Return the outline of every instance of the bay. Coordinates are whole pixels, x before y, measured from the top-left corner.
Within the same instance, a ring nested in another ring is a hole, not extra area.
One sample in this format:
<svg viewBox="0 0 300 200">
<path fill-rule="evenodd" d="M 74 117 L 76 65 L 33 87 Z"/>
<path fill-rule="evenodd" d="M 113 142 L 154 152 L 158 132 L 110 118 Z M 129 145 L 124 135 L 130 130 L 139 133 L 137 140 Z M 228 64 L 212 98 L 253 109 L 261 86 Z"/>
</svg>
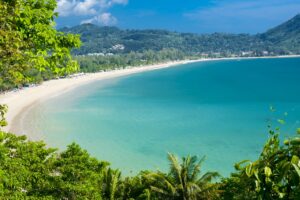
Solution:
<svg viewBox="0 0 300 200">
<path fill-rule="evenodd" d="M 300 58 L 277 58 L 275 59 L 253 59 L 231 60 L 200 62 L 140 73 L 103 81 L 98 81 L 77 88 L 64 94 L 37 104 L 28 111 L 24 120 L 24 129 L 44 140 L 50 146 L 57 147 L 63 150 L 72 142 L 76 142 L 89 151 L 93 157 L 111 162 L 112 167 L 119 168 L 127 175 L 134 174 L 141 170 L 150 169 L 166 170 L 168 166 L 166 157 L 168 152 L 174 153 L 180 156 L 190 155 L 206 156 L 204 170 L 218 171 L 225 176 L 234 171 L 234 163 L 246 159 L 255 159 L 261 151 L 264 143 L 268 137 L 267 125 L 271 123 L 274 127 L 281 126 L 282 137 L 292 135 L 300 125 L 300 89 L 299 85 L 300 75 Z M 283 118 L 286 122 L 283 126 L 276 121 Z M 270 112 L 270 105 L 275 108 L 277 112 Z"/>
</svg>

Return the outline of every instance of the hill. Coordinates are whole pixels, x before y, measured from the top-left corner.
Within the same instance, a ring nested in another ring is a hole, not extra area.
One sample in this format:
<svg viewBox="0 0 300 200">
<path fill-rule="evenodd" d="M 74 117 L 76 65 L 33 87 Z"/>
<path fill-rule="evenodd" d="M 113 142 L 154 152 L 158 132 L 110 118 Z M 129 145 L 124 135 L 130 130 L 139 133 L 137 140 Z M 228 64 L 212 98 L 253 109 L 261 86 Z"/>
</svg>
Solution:
<svg viewBox="0 0 300 200">
<path fill-rule="evenodd" d="M 123 30 L 116 27 L 101 27 L 91 24 L 84 24 L 69 28 L 64 28 L 60 30 L 69 33 L 80 34 L 83 44 L 81 48 L 73 51 L 74 55 L 83 55 L 97 53 L 101 53 L 105 54 L 109 53 L 118 54 L 123 54 L 131 52 L 143 52 L 147 50 L 159 51 L 163 49 L 175 49 L 183 52 L 188 55 L 203 54 L 221 54 L 224 56 L 231 54 L 240 55 L 243 51 L 243 55 L 247 52 L 254 55 L 267 54 L 273 55 L 284 54 L 292 54 L 300 53 L 300 15 L 297 15 L 292 19 L 262 34 L 255 35 L 243 34 L 216 33 L 212 34 L 204 34 L 182 33 L 174 32 L 163 30 Z"/>
<path fill-rule="evenodd" d="M 283 49 L 292 51 L 293 52 L 300 52 L 300 13 L 293 18 L 282 24 L 272 29 L 261 35 L 261 39 L 266 40 L 272 43 L 276 46 L 278 46 Z"/>
</svg>

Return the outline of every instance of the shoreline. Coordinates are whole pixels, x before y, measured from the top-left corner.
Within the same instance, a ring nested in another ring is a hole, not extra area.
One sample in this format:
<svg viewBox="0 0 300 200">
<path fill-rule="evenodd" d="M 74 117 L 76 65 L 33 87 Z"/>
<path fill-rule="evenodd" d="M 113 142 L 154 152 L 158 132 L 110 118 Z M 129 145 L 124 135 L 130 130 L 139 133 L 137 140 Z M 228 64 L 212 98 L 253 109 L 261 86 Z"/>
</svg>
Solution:
<svg viewBox="0 0 300 200">
<path fill-rule="evenodd" d="M 128 75 L 138 73 L 155 70 L 172 67 L 174 66 L 198 62 L 201 62 L 227 60 L 255 59 L 280 58 L 293 58 L 300 57 L 300 55 L 290 55 L 286 56 L 279 56 L 257 57 L 240 57 L 218 58 L 205 58 L 193 60 L 188 60 L 174 61 L 158 64 L 131 67 L 129 66 L 123 69 L 118 69 L 109 71 L 92 73 L 87 73 L 83 75 L 69 78 L 51 80 L 43 82 L 42 84 L 32 87 L 24 88 L 20 90 L 15 91 L 11 91 L 4 94 L 0 94 L 0 104 L 7 104 L 9 109 L 6 118 L 8 125 L 2 129 L 8 132 L 12 132 L 18 135 L 22 135 L 18 129 L 18 125 L 22 120 L 28 111 L 33 106 L 38 102 L 45 100 L 49 98 L 61 95 L 68 91 L 72 90 L 80 86 L 94 82 L 100 80 L 104 80 Z M 30 135 L 26 135 L 31 139 Z"/>
</svg>

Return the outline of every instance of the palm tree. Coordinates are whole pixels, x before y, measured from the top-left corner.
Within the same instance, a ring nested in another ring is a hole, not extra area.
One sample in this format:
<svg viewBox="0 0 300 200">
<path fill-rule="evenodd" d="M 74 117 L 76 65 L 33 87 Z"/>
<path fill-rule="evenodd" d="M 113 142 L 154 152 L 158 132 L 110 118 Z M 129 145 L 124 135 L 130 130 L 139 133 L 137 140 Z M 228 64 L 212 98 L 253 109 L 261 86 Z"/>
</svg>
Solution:
<svg viewBox="0 0 300 200">
<path fill-rule="evenodd" d="M 177 200 L 188 200 L 205 199 L 209 199 L 217 193 L 213 186 L 214 186 L 211 182 L 213 178 L 220 176 L 217 172 L 208 172 L 203 175 L 199 177 L 201 170 L 201 166 L 204 160 L 204 157 L 198 161 L 198 158 L 195 156 L 188 156 L 182 158 L 182 163 L 179 163 L 178 158 L 172 154 L 168 154 L 168 158 L 170 163 L 170 170 L 168 174 L 159 171 L 154 173 L 150 173 L 146 175 L 149 180 L 151 180 L 151 190 L 158 195 L 158 198 Z"/>
<path fill-rule="evenodd" d="M 117 195 L 118 194 L 116 194 L 119 188 L 121 180 L 120 181 L 121 175 L 121 174 L 119 170 L 113 170 L 110 168 L 109 168 L 105 170 L 104 175 L 103 188 L 102 190 L 104 195 L 104 199 L 113 200 L 115 200 Z"/>
</svg>

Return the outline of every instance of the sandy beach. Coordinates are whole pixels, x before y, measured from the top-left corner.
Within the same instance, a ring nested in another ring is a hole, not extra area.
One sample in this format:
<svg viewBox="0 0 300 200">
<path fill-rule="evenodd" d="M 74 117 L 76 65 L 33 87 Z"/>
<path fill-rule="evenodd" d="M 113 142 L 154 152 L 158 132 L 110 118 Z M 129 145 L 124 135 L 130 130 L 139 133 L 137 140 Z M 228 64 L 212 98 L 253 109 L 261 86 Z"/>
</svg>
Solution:
<svg viewBox="0 0 300 200">
<path fill-rule="evenodd" d="M 182 64 L 186 64 L 196 62 L 218 60 L 246 59 L 257 59 L 255 58 L 238 58 L 228 58 L 208 59 L 188 60 L 169 62 L 165 63 L 146 66 L 132 67 L 127 67 L 126 69 L 122 69 L 104 72 L 90 73 L 70 78 L 59 79 L 47 81 L 39 85 L 22 89 L 21 90 L 13 91 L 0 95 L 0 104 L 6 104 L 9 108 L 8 112 L 6 116 L 8 124 L 8 126 L 4 127 L 4 131 L 8 131 L 15 132 L 17 129 L 17 125 L 16 120 L 20 120 L 22 115 L 33 105 L 37 102 L 42 101 L 50 97 L 56 96 L 82 85 L 90 83 L 94 81 L 101 80 L 123 76 L 136 73 L 165 68 L 174 66 Z M 274 57 L 273 58 L 292 57 L 300 57 L 298 56 L 283 56 L 279 57 Z M 266 58 L 266 57 L 260 57 L 258 58 Z M 268 58 L 272 58 L 272 57 L 267 57 Z"/>
<path fill-rule="evenodd" d="M 50 97 L 58 95 L 75 88 L 81 85 L 90 83 L 94 81 L 108 79 L 146 71 L 160 69 L 177 65 L 184 64 L 206 60 L 207 59 L 201 59 L 199 60 L 188 60 L 169 62 L 165 63 L 146 66 L 132 67 L 104 72 L 93 73 L 89 73 L 82 75 L 77 76 L 70 78 L 58 79 L 54 80 L 46 81 L 39 85 L 31 87 L 24 88 L 20 90 L 12 91 L 0 95 L 0 104 L 5 104 L 9 107 L 6 117 L 9 126 L 4 127 L 4 131 L 8 131 L 15 132 L 17 129 L 16 124 L 14 120 L 21 119 L 20 115 L 21 115 L 31 106 L 38 101 L 42 101 Z"/>
</svg>

